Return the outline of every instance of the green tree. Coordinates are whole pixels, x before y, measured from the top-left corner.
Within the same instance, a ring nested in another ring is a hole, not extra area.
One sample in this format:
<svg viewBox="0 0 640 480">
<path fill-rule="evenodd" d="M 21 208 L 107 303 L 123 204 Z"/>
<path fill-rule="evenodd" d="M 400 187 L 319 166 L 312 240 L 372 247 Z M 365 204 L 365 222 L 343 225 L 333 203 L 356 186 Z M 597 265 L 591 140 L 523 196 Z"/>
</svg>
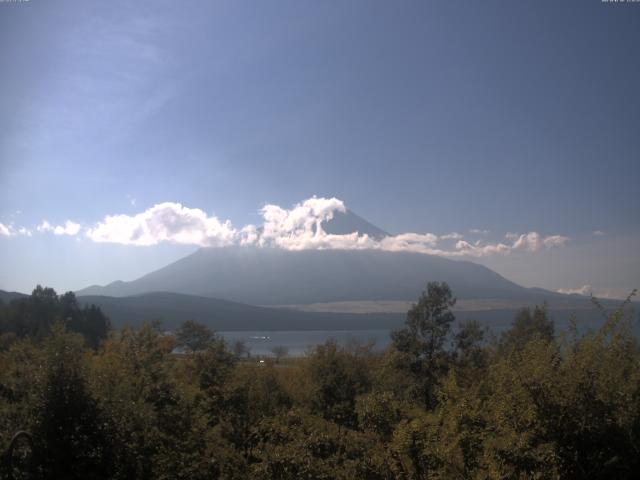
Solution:
<svg viewBox="0 0 640 480">
<path fill-rule="evenodd" d="M 356 409 L 358 417 L 358 424 L 362 430 L 372 432 L 379 436 L 382 441 L 389 441 L 397 424 L 401 419 L 404 412 L 400 403 L 391 392 L 373 392 L 368 394 L 362 395 L 357 398 Z"/>
<path fill-rule="evenodd" d="M 291 410 L 273 417 L 265 418 L 257 428 L 254 435 L 256 442 L 247 478 L 258 479 L 296 480 L 301 479 L 330 479 L 343 480 L 362 479 L 375 480 L 403 478 L 395 475 L 390 465 L 383 445 L 367 434 L 344 428 L 332 422 L 297 409 Z"/>
<path fill-rule="evenodd" d="M 283 346 L 276 346 L 271 349 L 272 353 L 276 359 L 276 362 L 278 363 L 284 358 L 288 356 L 289 350 L 287 347 Z"/>
<path fill-rule="evenodd" d="M 82 334 L 89 345 L 93 348 L 97 348 L 106 337 L 110 329 L 110 322 L 107 316 L 99 308 L 94 305 L 86 306 L 81 309 L 73 292 L 67 292 L 59 297 L 59 316 L 65 323 L 68 330 Z"/>
<path fill-rule="evenodd" d="M 214 341 L 215 337 L 214 332 L 204 325 L 192 320 L 184 321 L 176 333 L 176 338 L 179 346 L 181 346 L 192 352 L 204 350 Z"/>
<path fill-rule="evenodd" d="M 237 340 L 233 343 L 232 350 L 234 354 L 235 354 L 237 358 L 250 357 L 250 348 L 247 346 L 245 341 L 241 340 Z"/>
<path fill-rule="evenodd" d="M 19 299 L 1 309 L 0 320 L 0 334 L 13 333 L 19 338 L 28 337 L 38 340 L 43 340 L 50 332 L 54 321 L 63 322 L 68 330 L 82 334 L 89 345 L 96 349 L 106 337 L 110 328 L 110 321 L 99 308 L 93 305 L 81 308 L 73 292 L 67 292 L 59 297 L 52 288 L 44 288 L 38 285 L 34 290 L 31 296 Z"/>
<path fill-rule="evenodd" d="M 356 397 L 369 391 L 371 387 L 370 368 L 370 352 L 366 350 L 358 352 L 350 352 L 339 346 L 335 340 L 329 340 L 322 344 L 318 345 L 312 350 L 301 372 L 306 383 L 304 403 L 308 404 L 313 412 L 340 425 L 355 427 L 357 423 L 357 415 L 355 409 Z"/>
<path fill-rule="evenodd" d="M 113 439 L 116 470 L 112 477 L 118 479 L 156 478 L 161 479 L 185 478 L 193 479 L 210 478 L 211 474 L 206 439 L 208 428 L 206 418 L 200 407 L 203 395 L 199 391 L 191 357 L 184 358 L 173 355 L 174 343 L 172 337 L 160 333 L 148 322 L 138 329 L 125 328 L 116 333 L 108 340 L 93 361 L 92 390 L 99 403 L 109 435 Z"/>
<path fill-rule="evenodd" d="M 517 312 L 509 330 L 503 333 L 500 339 L 500 351 L 504 354 L 520 350 L 528 342 L 535 339 L 539 339 L 548 342 L 553 340 L 555 331 L 554 324 L 548 313 L 546 303 L 542 307 L 537 306 L 531 311 L 530 307 L 523 308 Z"/>
<path fill-rule="evenodd" d="M 52 335 L 45 344 L 45 359 L 46 377 L 39 405 L 37 409 L 37 422 L 34 429 L 34 436 L 39 445 L 37 450 L 45 478 L 111 478 L 113 463 L 111 447 L 97 403 L 90 393 L 87 384 L 87 352 L 84 351 L 82 338 L 78 335 L 66 333 L 62 324 L 55 324 Z"/>
<path fill-rule="evenodd" d="M 392 332 L 392 340 L 394 348 L 405 355 L 405 366 L 413 378 L 420 397 L 425 407 L 432 408 L 436 402 L 435 388 L 439 376 L 446 370 L 447 362 L 446 353 L 443 347 L 450 330 L 450 325 L 455 319 L 454 315 L 451 310 L 456 301 L 447 283 L 429 282 L 426 290 L 421 295 L 417 303 L 408 311 L 405 328 Z"/>
<path fill-rule="evenodd" d="M 454 363 L 458 377 L 458 381 L 463 381 L 468 384 L 472 384 L 478 376 L 483 374 L 488 365 L 490 353 L 485 344 L 485 340 L 488 330 L 480 325 L 480 323 L 474 320 L 459 323 L 453 338 L 453 346 L 456 356 Z"/>
<path fill-rule="evenodd" d="M 289 409 L 292 405 L 291 399 L 278 380 L 274 367 L 270 365 L 259 367 L 254 365 L 238 364 L 223 387 L 222 398 L 222 406 L 219 423 L 216 427 L 223 438 L 231 443 L 237 451 L 241 453 L 244 460 L 248 461 L 254 445 L 253 431 L 263 419 L 277 415 Z"/>
</svg>

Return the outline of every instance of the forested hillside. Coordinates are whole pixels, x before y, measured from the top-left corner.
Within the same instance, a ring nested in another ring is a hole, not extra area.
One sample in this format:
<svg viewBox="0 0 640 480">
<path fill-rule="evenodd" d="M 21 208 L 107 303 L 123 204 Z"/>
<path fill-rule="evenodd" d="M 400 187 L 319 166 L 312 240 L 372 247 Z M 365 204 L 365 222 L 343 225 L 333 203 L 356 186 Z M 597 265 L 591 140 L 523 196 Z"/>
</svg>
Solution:
<svg viewBox="0 0 640 480">
<path fill-rule="evenodd" d="M 354 344 L 343 347 L 332 341 L 316 346 L 306 358 L 259 361 L 236 356 L 224 342 L 206 327 L 190 321 L 170 336 L 155 324 L 106 332 L 109 324 L 97 308 L 78 308 L 69 294 L 58 296 L 49 289 L 36 289 L 31 297 L 1 308 L 0 377 L 0 451 L 7 452 L 13 435 L 21 429 L 29 433 L 14 443 L 13 462 L 4 456 L 2 476 L 7 477 L 10 464 L 26 478 L 207 479 L 376 479 L 635 478 L 640 468 L 640 348 L 632 333 L 628 302 L 606 314 L 598 331 L 580 337 L 575 329 L 559 333 L 544 306 L 519 311 L 509 330 L 495 339 L 475 321 L 453 325 L 455 300 L 447 284 L 431 282 L 407 315 L 405 326 L 392 334 L 392 344 L 385 352 L 375 352 L 370 345 Z M 86 328 L 99 318 L 101 329 Z"/>
</svg>

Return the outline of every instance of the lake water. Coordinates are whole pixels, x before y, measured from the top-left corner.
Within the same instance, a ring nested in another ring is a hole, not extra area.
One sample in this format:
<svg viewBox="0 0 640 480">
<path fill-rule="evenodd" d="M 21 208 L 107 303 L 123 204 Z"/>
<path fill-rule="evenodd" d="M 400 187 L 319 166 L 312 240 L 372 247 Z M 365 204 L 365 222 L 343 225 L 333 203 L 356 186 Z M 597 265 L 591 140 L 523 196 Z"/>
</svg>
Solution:
<svg viewBox="0 0 640 480">
<path fill-rule="evenodd" d="M 390 342 L 390 330 L 341 330 L 299 331 L 222 331 L 217 333 L 223 337 L 231 347 L 238 340 L 244 341 L 252 356 L 273 356 L 271 350 L 275 347 L 281 346 L 287 348 L 289 356 L 303 356 L 309 348 L 322 343 L 330 339 L 335 339 L 339 344 L 344 345 L 352 341 L 367 342 L 371 341 L 375 342 L 375 349 L 383 350 Z"/>
<path fill-rule="evenodd" d="M 226 340 L 231 348 L 236 340 L 244 341 L 252 356 L 273 356 L 272 349 L 279 346 L 286 347 L 289 356 L 304 356 L 309 349 L 330 339 L 336 340 L 339 344 L 344 345 L 352 341 L 358 341 L 362 343 L 374 342 L 374 350 L 382 350 L 389 346 L 391 329 L 370 329 L 368 330 L 308 330 L 286 331 L 223 331 L 217 332 Z M 492 334 L 498 336 L 504 331 L 510 328 L 512 313 L 499 322 L 480 321 L 480 323 L 490 328 Z M 578 323 L 578 333 L 581 335 L 593 330 L 597 330 L 603 323 L 602 318 L 596 315 Z M 569 326 L 568 318 L 555 315 L 555 330 L 557 334 L 567 330 Z M 633 323 L 633 332 L 640 340 L 640 318 Z M 452 331 L 456 330 L 456 326 L 452 324 Z M 488 313 L 495 315 L 494 311 Z"/>
</svg>

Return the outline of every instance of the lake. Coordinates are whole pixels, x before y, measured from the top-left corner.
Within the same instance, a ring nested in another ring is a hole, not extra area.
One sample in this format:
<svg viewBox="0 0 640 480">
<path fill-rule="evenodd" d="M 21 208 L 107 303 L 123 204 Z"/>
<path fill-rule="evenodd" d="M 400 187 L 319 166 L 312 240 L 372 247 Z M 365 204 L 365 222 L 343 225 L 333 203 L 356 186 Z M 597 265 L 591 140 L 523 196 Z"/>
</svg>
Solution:
<svg viewBox="0 0 640 480">
<path fill-rule="evenodd" d="M 344 345 L 351 341 L 358 341 L 362 342 L 375 341 L 375 350 L 383 350 L 390 342 L 390 329 L 380 330 L 344 330 L 292 331 L 226 331 L 216 332 L 226 340 L 230 347 L 238 340 L 244 341 L 252 356 L 273 356 L 271 349 L 278 346 L 287 347 L 289 356 L 303 356 L 311 346 L 323 343 L 330 339 L 335 339 L 339 344 Z"/>
<path fill-rule="evenodd" d="M 244 341 L 252 356 L 273 356 L 271 350 L 275 347 L 281 346 L 287 348 L 289 356 L 304 356 L 311 346 L 323 343 L 330 339 L 335 339 L 339 344 L 344 345 L 351 341 L 358 341 L 362 343 L 374 342 L 374 350 L 382 350 L 389 346 L 391 329 L 368 329 L 366 330 L 301 330 L 279 331 L 222 331 L 218 332 L 227 342 L 231 348 L 236 340 Z M 481 324 L 489 328 L 492 334 L 498 336 L 504 331 L 510 328 L 514 312 L 509 312 L 509 315 L 502 315 L 500 321 L 495 320 L 496 312 L 488 312 L 487 318 L 478 318 Z M 577 325 L 579 335 L 598 329 L 602 325 L 603 321 L 598 312 L 591 312 L 587 316 L 583 312 Z M 557 313 L 551 317 L 555 320 L 555 328 L 556 334 L 567 330 L 569 326 L 568 314 L 561 315 Z M 640 320 L 636 319 L 633 323 L 633 331 L 637 338 L 640 338 Z M 451 326 L 454 333 L 456 328 L 455 324 Z M 493 322 L 487 319 L 493 317 Z"/>
</svg>

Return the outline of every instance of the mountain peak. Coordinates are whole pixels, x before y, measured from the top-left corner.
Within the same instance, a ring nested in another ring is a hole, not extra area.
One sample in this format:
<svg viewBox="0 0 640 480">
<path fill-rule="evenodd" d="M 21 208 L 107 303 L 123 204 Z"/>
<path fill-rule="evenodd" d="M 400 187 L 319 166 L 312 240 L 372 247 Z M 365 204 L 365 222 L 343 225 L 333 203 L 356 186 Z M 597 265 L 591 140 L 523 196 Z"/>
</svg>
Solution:
<svg viewBox="0 0 640 480">
<path fill-rule="evenodd" d="M 335 212 L 332 219 L 322 224 L 322 228 L 326 233 L 338 235 L 349 234 L 357 232 L 361 235 L 365 234 L 374 239 L 381 239 L 391 234 L 372 224 L 352 211 L 348 209 L 344 212 Z"/>
</svg>

